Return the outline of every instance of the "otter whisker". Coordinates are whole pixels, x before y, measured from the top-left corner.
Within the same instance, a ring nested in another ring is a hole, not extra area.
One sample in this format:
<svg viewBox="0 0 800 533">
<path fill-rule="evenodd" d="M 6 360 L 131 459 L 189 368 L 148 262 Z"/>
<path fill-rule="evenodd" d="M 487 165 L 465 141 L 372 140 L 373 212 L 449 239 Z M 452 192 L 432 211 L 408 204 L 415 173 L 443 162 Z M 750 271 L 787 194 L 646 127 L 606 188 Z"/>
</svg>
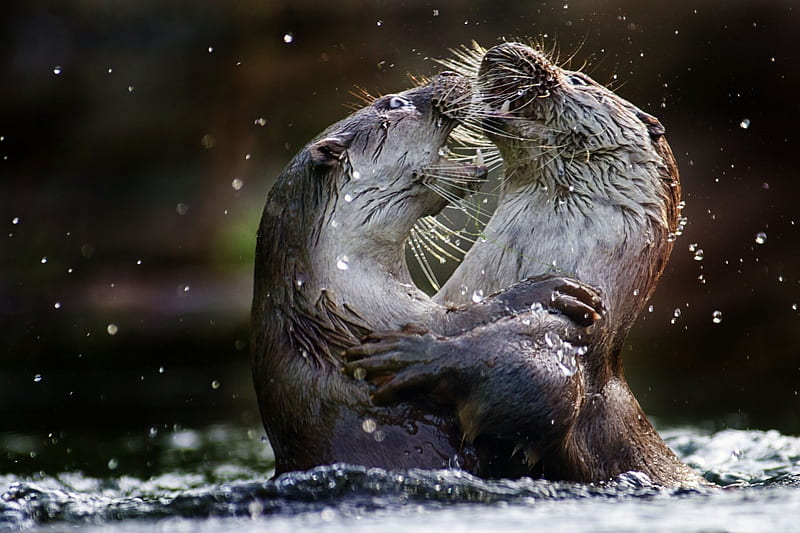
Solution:
<svg viewBox="0 0 800 533">
<path fill-rule="evenodd" d="M 459 234 L 452 230 L 447 232 L 447 236 L 441 234 L 438 227 L 432 224 L 428 223 L 426 219 L 420 219 L 419 224 L 426 231 L 418 231 L 417 235 L 426 247 L 426 251 L 432 255 L 443 265 L 447 259 L 459 261 L 463 258 L 465 251 L 451 242 L 448 237 Z M 452 250 L 448 250 L 443 244 L 447 245 Z"/>
<path fill-rule="evenodd" d="M 448 201 L 451 207 L 457 208 L 463 212 L 468 216 L 477 218 L 482 215 L 479 208 L 471 207 L 469 206 L 467 201 L 454 193 L 445 189 L 440 185 L 433 183 L 425 183 L 426 187 L 427 187 L 438 194 L 444 199 Z"/>
<path fill-rule="evenodd" d="M 452 228 L 457 224 L 453 222 L 445 211 L 434 217 L 424 217 L 421 221 L 422 225 L 431 229 L 440 239 L 443 243 L 457 250 L 463 250 L 460 246 L 460 242 L 461 238 L 471 245 L 475 242 L 480 234 L 480 229 L 473 232 L 469 231 L 466 226 L 458 230 Z M 481 224 L 470 218 L 469 222 L 476 222 L 476 224 Z M 451 237 L 456 237 L 457 241 L 453 242 Z M 447 223 L 442 222 L 440 218 L 445 220 Z"/>
<path fill-rule="evenodd" d="M 449 50 L 453 56 L 452 58 L 435 59 L 437 63 L 446 69 L 451 70 L 466 77 L 472 78 L 476 77 L 483 57 L 487 50 L 473 40 L 469 45 L 462 45 L 456 48 Z"/>
<path fill-rule="evenodd" d="M 442 288 L 431 266 L 420 242 L 419 231 L 415 225 L 411 230 L 407 243 L 407 247 L 411 250 L 413 256 L 428 283 L 429 283 L 435 292 Z"/>
</svg>

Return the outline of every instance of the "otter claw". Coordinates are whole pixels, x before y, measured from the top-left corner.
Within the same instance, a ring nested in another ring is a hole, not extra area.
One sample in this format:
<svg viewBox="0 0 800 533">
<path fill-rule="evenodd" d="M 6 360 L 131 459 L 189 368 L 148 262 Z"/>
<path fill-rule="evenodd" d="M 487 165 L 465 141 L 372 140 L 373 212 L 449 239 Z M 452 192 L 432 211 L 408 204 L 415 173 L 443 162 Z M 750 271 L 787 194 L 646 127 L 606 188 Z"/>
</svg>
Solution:
<svg viewBox="0 0 800 533">
<path fill-rule="evenodd" d="M 429 330 L 420 324 L 414 323 L 408 323 L 400 331 L 374 331 L 361 338 L 361 344 L 347 349 L 342 356 L 344 360 L 350 362 L 385 353 L 402 340 L 415 336 L 419 337 L 428 334 Z"/>
<path fill-rule="evenodd" d="M 402 371 L 413 365 L 427 365 L 434 359 L 428 349 L 430 342 L 434 337 L 429 334 L 424 335 L 395 332 L 387 332 L 373 335 L 385 337 L 377 342 L 367 343 L 348 349 L 345 355 L 346 362 L 343 366 L 343 372 L 358 379 L 366 379 L 374 384 L 380 384 L 386 382 L 386 377 L 395 375 L 398 371 Z"/>
<path fill-rule="evenodd" d="M 605 313 L 603 303 L 597 291 L 591 287 L 565 279 L 553 291 L 551 305 L 568 316 L 578 324 L 584 327 L 590 326 L 602 318 Z"/>
<path fill-rule="evenodd" d="M 368 378 L 388 373 L 392 373 L 403 369 L 413 364 L 426 364 L 430 362 L 429 358 L 402 350 L 400 345 L 393 343 L 375 348 L 374 353 L 379 355 L 349 362 L 344 365 L 345 372 L 350 375 L 363 374 Z"/>
</svg>

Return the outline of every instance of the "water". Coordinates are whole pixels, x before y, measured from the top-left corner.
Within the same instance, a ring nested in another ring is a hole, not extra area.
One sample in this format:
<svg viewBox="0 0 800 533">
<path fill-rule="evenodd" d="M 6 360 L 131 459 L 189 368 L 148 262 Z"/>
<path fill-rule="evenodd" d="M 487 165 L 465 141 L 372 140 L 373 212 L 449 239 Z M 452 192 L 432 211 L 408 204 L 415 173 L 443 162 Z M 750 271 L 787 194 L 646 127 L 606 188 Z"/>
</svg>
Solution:
<svg viewBox="0 0 800 533">
<path fill-rule="evenodd" d="M 103 453 L 90 453 L 91 443 L 97 444 L 96 435 L 41 439 L 25 435 L 1 435 L 0 442 L 11 474 L 0 475 L 0 530 L 117 532 L 182 531 L 348 531 L 475 531 L 540 530 L 603 531 L 794 531 L 800 504 L 800 439 L 775 432 L 727 430 L 711 433 L 695 428 L 668 429 L 662 433 L 678 455 L 724 489 L 668 490 L 654 488 L 642 474 L 628 473 L 605 485 L 584 485 L 536 480 L 481 480 L 457 471 L 418 471 L 394 472 L 341 465 L 327 466 L 270 480 L 274 461 L 260 429 L 218 425 L 197 430 L 153 428 L 107 441 Z M 58 470 L 57 461 L 72 467 Z M 86 441 L 86 450 L 72 446 Z"/>
</svg>

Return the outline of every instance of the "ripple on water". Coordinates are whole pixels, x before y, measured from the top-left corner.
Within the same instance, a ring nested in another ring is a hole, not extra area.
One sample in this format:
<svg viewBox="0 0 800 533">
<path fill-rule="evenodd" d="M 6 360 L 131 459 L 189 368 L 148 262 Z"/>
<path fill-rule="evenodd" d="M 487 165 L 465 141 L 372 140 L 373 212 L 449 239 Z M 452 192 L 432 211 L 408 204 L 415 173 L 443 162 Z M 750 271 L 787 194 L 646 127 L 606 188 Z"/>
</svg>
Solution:
<svg viewBox="0 0 800 533">
<path fill-rule="evenodd" d="M 656 530 L 694 530 L 724 527 L 726 523 L 742 527 L 749 519 L 781 529 L 800 503 L 800 439 L 770 432 L 725 430 L 711 435 L 690 428 L 664 431 L 665 438 L 683 459 L 717 483 L 737 486 L 732 489 L 666 490 L 653 487 L 645 475 L 630 472 L 609 483 L 589 485 L 533 480 L 483 480 L 459 471 L 411 471 L 395 472 L 342 465 L 325 466 L 268 480 L 268 472 L 243 468 L 236 454 L 252 454 L 248 447 L 263 446 L 258 438 L 246 440 L 251 444 L 229 443 L 233 454 L 221 459 L 208 454 L 216 464 L 207 465 L 189 464 L 144 480 L 124 475 L 113 478 L 93 478 L 77 472 L 23 477 L 0 475 L 0 528 L 23 529 L 49 523 L 104 527 L 120 531 L 149 531 L 156 520 L 162 530 L 240 531 L 248 529 L 292 530 L 301 527 L 343 531 L 380 527 L 386 531 L 415 529 L 430 531 L 467 523 L 483 529 L 499 531 L 531 524 L 591 531 L 610 531 L 635 527 L 644 520 Z M 240 434 L 222 431 L 219 427 L 199 432 L 190 440 L 182 433 L 173 446 L 187 447 L 187 440 L 216 444 Z M 208 473 L 229 470 L 222 482 Z"/>
</svg>

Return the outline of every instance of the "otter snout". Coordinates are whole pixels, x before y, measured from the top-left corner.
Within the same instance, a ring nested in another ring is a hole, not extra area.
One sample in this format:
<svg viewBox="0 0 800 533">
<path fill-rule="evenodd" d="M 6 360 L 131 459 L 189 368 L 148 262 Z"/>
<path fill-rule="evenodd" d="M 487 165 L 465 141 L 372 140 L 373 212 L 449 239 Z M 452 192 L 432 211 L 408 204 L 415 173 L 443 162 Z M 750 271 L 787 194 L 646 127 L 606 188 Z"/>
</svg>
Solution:
<svg viewBox="0 0 800 533">
<path fill-rule="evenodd" d="M 478 77 L 482 103 L 502 113 L 512 113 L 530 105 L 538 98 L 547 98 L 559 83 L 558 67 L 552 64 L 544 54 L 520 43 L 503 43 L 493 47 L 487 51 L 481 63 Z"/>
<path fill-rule="evenodd" d="M 433 78 L 430 83 L 431 91 L 431 104 L 444 116 L 453 120 L 464 121 L 469 114 L 469 108 L 472 101 L 473 88 L 470 80 L 466 77 L 451 71 L 444 71 Z"/>
</svg>

